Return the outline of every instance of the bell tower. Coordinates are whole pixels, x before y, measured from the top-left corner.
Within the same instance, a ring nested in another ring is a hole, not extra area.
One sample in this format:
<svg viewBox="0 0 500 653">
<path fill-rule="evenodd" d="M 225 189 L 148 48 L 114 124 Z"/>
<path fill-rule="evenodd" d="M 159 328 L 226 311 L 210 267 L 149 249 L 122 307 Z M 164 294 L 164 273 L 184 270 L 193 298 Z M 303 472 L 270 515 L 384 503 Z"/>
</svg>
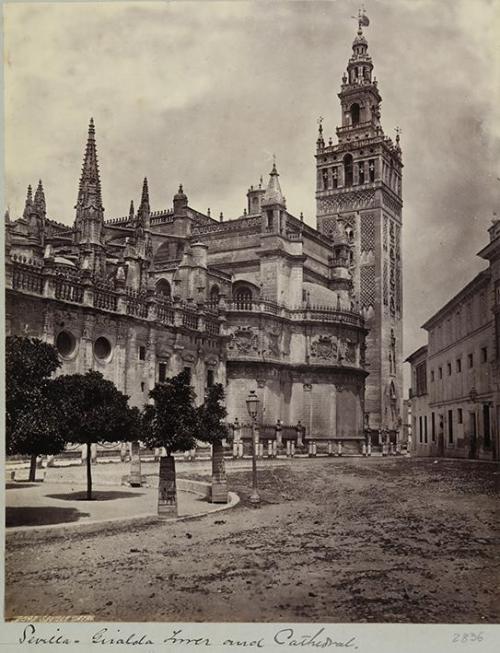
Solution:
<svg viewBox="0 0 500 653">
<path fill-rule="evenodd" d="M 340 90 L 341 124 L 336 129 L 336 143 L 331 137 L 326 143 L 323 133 L 323 119 L 320 117 L 316 153 L 317 184 L 316 191 L 318 230 L 334 239 L 340 225 L 350 236 L 352 256 L 350 265 L 355 292 L 369 332 L 366 343 L 366 363 L 368 373 L 365 396 L 365 424 L 372 434 L 373 444 L 390 433 L 393 440 L 400 426 L 400 406 L 402 398 L 402 271 L 401 244 L 402 210 L 402 165 L 399 129 L 394 142 L 384 134 L 380 121 L 382 101 L 363 29 L 369 25 L 368 16 L 360 10 L 358 18 L 358 30 L 352 45 L 352 53 L 342 80 Z"/>
</svg>

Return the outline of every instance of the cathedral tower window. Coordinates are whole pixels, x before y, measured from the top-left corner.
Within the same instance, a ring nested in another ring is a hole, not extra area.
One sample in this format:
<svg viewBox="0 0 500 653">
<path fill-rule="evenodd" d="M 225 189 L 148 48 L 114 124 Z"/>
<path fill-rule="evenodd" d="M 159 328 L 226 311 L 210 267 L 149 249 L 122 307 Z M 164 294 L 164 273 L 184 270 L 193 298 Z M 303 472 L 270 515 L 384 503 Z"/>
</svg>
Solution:
<svg viewBox="0 0 500 653">
<path fill-rule="evenodd" d="M 353 158 L 351 154 L 346 154 L 343 159 L 344 163 L 344 172 L 345 186 L 353 186 Z"/>
<path fill-rule="evenodd" d="M 365 166 L 364 162 L 360 162 L 358 165 L 358 174 L 359 184 L 364 184 L 365 182 Z"/>
<path fill-rule="evenodd" d="M 273 211 L 269 210 L 267 212 L 267 231 L 272 231 L 273 229 L 273 221 L 274 223 L 273 216 Z"/>
<path fill-rule="evenodd" d="M 352 125 L 357 125 L 360 121 L 360 107 L 358 103 L 353 103 L 355 104 L 352 104 L 350 109 L 351 119 Z"/>
<path fill-rule="evenodd" d="M 323 188 L 324 190 L 328 189 L 329 186 L 328 181 L 328 171 L 327 169 L 323 169 L 322 174 Z"/>
<path fill-rule="evenodd" d="M 338 168 L 336 167 L 335 166 L 332 170 L 332 178 L 333 188 L 337 188 L 338 186 Z"/>
<path fill-rule="evenodd" d="M 213 285 L 210 291 L 210 302 L 214 308 L 219 302 L 220 292 L 218 285 Z"/>
<path fill-rule="evenodd" d="M 375 180 L 375 164 L 374 160 L 369 160 L 368 168 L 369 176 L 369 180 L 370 182 L 374 182 Z"/>
</svg>

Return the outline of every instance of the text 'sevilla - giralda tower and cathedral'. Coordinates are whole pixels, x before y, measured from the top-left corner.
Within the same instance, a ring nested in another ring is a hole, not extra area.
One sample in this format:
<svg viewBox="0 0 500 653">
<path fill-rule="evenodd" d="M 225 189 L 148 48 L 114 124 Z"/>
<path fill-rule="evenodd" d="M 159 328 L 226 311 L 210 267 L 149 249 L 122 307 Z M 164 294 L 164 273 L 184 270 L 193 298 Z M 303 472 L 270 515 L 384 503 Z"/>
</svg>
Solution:
<svg viewBox="0 0 500 653">
<path fill-rule="evenodd" d="M 132 201 L 126 216 L 105 221 L 94 121 L 90 122 L 72 226 L 48 218 L 44 187 L 40 181 L 34 196 L 29 186 L 23 215 L 14 221 L 6 214 L 6 332 L 38 337 L 55 345 L 62 359 L 61 373 L 83 373 L 90 369 L 99 370 L 129 396 L 131 404 L 143 406 L 155 384 L 187 368 L 199 402 L 212 382 L 224 383 L 229 422 L 241 425 L 249 421 L 245 401 L 250 389 L 260 396 L 260 437 L 274 436 L 277 423 L 285 440 L 303 429 L 309 441 L 340 442 L 359 450 L 369 429 L 375 445 L 384 431 L 395 438 L 400 422 L 401 374 L 401 153 L 398 136 L 394 145 L 380 126 L 380 97 L 362 28 L 369 20 L 360 14 L 358 31 L 339 96 L 343 115 L 336 145 L 324 140 L 322 123 L 317 142 L 317 230 L 288 211 L 275 163 L 267 183 L 249 187 L 245 212 L 229 220 L 193 209 L 181 185 L 170 208 L 151 211 L 147 178 L 142 183 L 138 210 Z"/>
</svg>

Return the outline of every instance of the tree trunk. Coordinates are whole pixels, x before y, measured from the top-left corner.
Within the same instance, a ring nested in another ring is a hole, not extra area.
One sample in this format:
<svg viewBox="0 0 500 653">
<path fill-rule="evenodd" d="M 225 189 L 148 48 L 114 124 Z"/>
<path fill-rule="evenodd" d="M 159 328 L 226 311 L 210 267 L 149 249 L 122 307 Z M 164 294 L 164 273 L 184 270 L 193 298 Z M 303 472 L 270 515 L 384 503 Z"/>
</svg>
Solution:
<svg viewBox="0 0 500 653">
<path fill-rule="evenodd" d="M 29 482 L 35 482 L 36 478 L 36 470 L 37 456 L 36 454 L 32 454 L 30 458 L 29 478 L 28 479 Z"/>
<path fill-rule="evenodd" d="M 158 511 L 159 517 L 172 517 L 177 516 L 176 474 L 175 469 L 175 459 L 169 452 L 168 455 L 160 457 L 159 478 Z"/>
<path fill-rule="evenodd" d="M 87 456 L 86 460 L 87 474 L 87 500 L 92 500 L 92 486 L 91 463 L 91 443 L 87 441 Z"/>
<path fill-rule="evenodd" d="M 131 466 L 130 470 L 129 483 L 131 487 L 141 487 L 142 483 L 141 470 L 140 447 L 139 441 L 131 441 Z"/>
<path fill-rule="evenodd" d="M 227 503 L 228 496 L 227 491 L 227 482 L 225 470 L 224 449 L 221 442 L 213 443 L 212 452 L 212 475 L 211 498 L 211 503 Z"/>
</svg>

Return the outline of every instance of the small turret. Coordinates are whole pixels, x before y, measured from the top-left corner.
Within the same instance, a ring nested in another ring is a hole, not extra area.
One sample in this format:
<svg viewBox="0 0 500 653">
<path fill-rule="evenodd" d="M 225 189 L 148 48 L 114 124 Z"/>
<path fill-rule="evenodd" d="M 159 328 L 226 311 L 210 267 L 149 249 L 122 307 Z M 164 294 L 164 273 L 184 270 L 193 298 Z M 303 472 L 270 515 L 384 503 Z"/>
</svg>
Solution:
<svg viewBox="0 0 500 653">
<path fill-rule="evenodd" d="M 262 208 L 261 212 L 263 219 L 263 231 L 270 233 L 283 233 L 285 229 L 285 222 L 286 200 L 282 193 L 278 177 L 280 177 L 274 161 L 267 188 L 262 198 Z"/>
<path fill-rule="evenodd" d="M 184 193 L 182 184 L 180 184 L 178 192 L 175 194 L 173 199 L 174 215 L 177 216 L 183 217 L 187 215 L 188 201 L 187 195 Z"/>
<path fill-rule="evenodd" d="M 27 196 L 25 201 L 25 205 L 23 213 L 23 217 L 27 220 L 29 220 L 31 213 L 32 215 L 33 207 L 33 200 L 32 189 L 31 185 L 28 185 L 27 190 Z"/>
<path fill-rule="evenodd" d="M 129 211 L 129 216 L 128 221 L 130 225 L 134 224 L 135 220 L 135 211 L 133 199 L 132 201 L 131 199 Z"/>
</svg>

